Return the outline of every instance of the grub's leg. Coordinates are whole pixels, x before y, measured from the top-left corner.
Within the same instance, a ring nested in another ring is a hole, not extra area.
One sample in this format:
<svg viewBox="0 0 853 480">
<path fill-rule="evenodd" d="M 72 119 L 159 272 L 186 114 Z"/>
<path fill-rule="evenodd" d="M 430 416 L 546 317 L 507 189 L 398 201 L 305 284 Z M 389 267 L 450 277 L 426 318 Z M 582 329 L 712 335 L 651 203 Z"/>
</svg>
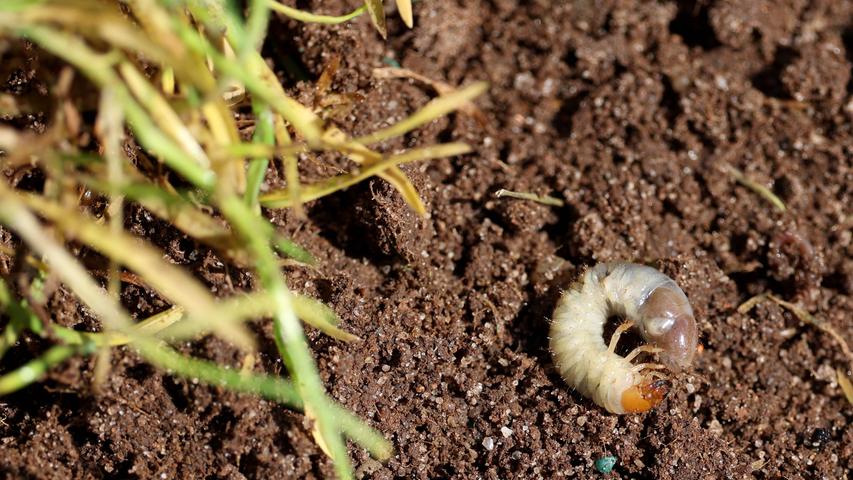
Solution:
<svg viewBox="0 0 853 480">
<path fill-rule="evenodd" d="M 623 323 L 617 327 L 612 336 L 610 340 L 609 347 L 609 352 L 614 354 L 619 339 L 622 334 L 629 329 L 634 325 L 633 321 L 628 320 Z"/>
<path fill-rule="evenodd" d="M 655 370 L 646 372 L 646 375 L 651 378 L 667 379 L 669 377 L 664 372 L 658 371 L 653 371 Z"/>
<path fill-rule="evenodd" d="M 649 363 L 644 363 L 636 365 L 632 368 L 632 372 L 640 372 L 644 370 L 661 370 L 667 368 L 663 364 Z"/>
<path fill-rule="evenodd" d="M 640 354 L 645 352 L 646 353 L 659 353 L 663 351 L 663 349 L 652 345 L 643 345 L 636 348 L 625 357 L 627 361 L 631 361 L 635 358 Z"/>
</svg>

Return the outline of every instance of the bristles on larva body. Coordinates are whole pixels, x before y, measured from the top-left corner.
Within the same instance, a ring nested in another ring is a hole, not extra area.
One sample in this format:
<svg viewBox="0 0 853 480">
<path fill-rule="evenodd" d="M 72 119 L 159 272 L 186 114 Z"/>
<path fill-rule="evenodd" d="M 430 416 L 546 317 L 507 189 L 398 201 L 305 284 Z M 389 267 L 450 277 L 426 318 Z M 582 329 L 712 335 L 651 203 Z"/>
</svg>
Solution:
<svg viewBox="0 0 853 480">
<path fill-rule="evenodd" d="M 672 279 L 652 268 L 635 264 L 609 263 L 597 265 L 586 271 L 580 280 L 563 294 L 554 312 L 550 332 L 550 346 L 556 367 L 567 382 L 581 393 L 609 411 L 617 414 L 648 410 L 663 398 L 662 390 L 651 379 L 636 369 L 628 359 L 610 351 L 603 338 L 604 327 L 609 317 L 619 316 L 633 322 L 645 340 L 662 350 L 662 357 L 670 368 L 679 368 L 690 364 L 696 345 L 695 321 L 685 295 Z"/>
</svg>

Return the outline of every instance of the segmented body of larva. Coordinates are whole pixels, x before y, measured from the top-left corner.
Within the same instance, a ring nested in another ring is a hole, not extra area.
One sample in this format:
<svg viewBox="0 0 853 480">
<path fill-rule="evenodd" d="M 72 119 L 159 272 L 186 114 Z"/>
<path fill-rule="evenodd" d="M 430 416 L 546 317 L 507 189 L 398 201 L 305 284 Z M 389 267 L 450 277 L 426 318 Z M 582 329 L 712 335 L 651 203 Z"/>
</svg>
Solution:
<svg viewBox="0 0 853 480">
<path fill-rule="evenodd" d="M 651 267 L 627 263 L 604 263 L 588 269 L 579 281 L 563 294 L 554 312 L 550 330 L 550 347 L 556 367 L 566 381 L 584 395 L 609 411 L 617 414 L 647 411 L 659 403 L 667 393 L 667 384 L 660 379 L 665 376 L 659 369 L 679 370 L 690 365 L 697 348 L 698 335 L 696 323 L 687 297 L 672 279 Z M 614 351 L 619 337 L 627 329 L 635 326 L 647 344 L 639 347 L 624 358 Z M 608 345 L 604 343 L 603 334 L 605 324 L 610 316 L 619 316 L 626 320 L 614 333 Z M 631 361 L 643 352 L 657 354 L 662 363 L 643 363 L 634 366 Z"/>
</svg>

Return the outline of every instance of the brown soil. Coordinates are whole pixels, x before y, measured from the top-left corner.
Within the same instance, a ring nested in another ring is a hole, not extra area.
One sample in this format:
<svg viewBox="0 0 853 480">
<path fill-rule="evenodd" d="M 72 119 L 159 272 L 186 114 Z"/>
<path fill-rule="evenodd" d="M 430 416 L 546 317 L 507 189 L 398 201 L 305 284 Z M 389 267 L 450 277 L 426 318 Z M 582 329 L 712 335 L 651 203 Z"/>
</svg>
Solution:
<svg viewBox="0 0 853 480">
<path fill-rule="evenodd" d="M 426 86 L 402 80 L 374 80 L 371 70 L 388 57 L 421 74 L 456 85 L 487 79 L 492 89 L 478 104 L 490 120 L 485 128 L 464 114 L 442 119 L 400 141 L 386 143 L 385 150 L 459 139 L 477 146 L 475 155 L 406 167 L 428 204 L 429 218 L 420 221 L 389 186 L 378 178 L 309 206 L 307 222 L 276 210 L 267 213 L 319 259 L 318 270 L 292 268 L 290 286 L 326 301 L 363 341 L 347 345 L 311 332 L 322 375 L 334 397 L 380 429 L 393 443 L 397 454 L 385 465 L 352 448 L 358 475 L 367 478 L 848 478 L 853 462 L 852 411 L 835 382 L 834 369 L 848 364 L 831 339 L 774 304 L 762 304 L 745 316 L 735 308 L 754 293 L 771 292 L 797 302 L 853 340 L 853 241 L 851 235 L 853 159 L 853 3 L 828 0 L 636 2 L 632 0 L 591 1 L 433 0 L 415 3 L 416 28 L 410 31 L 391 18 L 388 42 L 382 42 L 364 17 L 349 25 L 330 27 L 275 20 L 266 52 L 290 88 L 307 102 L 312 88 L 285 73 L 286 59 L 316 79 L 330 53 L 346 55 L 333 89 L 366 97 L 339 125 L 356 134 L 376 129 L 411 112 L 434 94 Z M 126 350 L 118 350 L 108 382 L 99 393 L 91 391 L 92 360 L 80 358 L 52 372 L 47 381 L 0 401 L 0 470 L 5 478 L 311 478 L 331 475 L 331 465 L 314 444 L 304 417 L 271 403 L 174 378 L 150 368 Z M 550 366 L 546 322 L 559 291 L 586 265 L 609 260 L 651 262 L 675 278 L 687 293 L 698 316 L 704 350 L 693 371 L 677 379 L 666 401 L 646 415 L 613 416 L 569 389 Z M 134 232 L 150 238 L 222 295 L 252 286 L 251 278 L 137 209 L 127 219 Z M 26 49 L 30 59 L 4 81 L 6 91 L 35 95 L 41 74 L 57 65 Z M 124 304 L 141 317 L 161 310 L 166 304 L 144 288 L 125 286 Z M 786 214 L 731 179 L 725 163 L 770 188 L 788 205 Z M 184 351 L 236 365 L 239 353 L 220 341 L 207 339 L 183 346 Z M 84 328 L 94 325 L 61 289 L 52 302 L 59 322 Z M 567 207 L 559 208 L 492 196 L 499 187 L 565 198 Z M 280 372 L 267 324 L 257 324 L 267 343 L 261 369 Z M 346 11 L 358 2 L 308 1 L 299 6 L 329 12 Z M 4 359 L 5 370 L 43 346 L 31 339 Z M 597 474 L 592 463 L 604 454 L 619 457 L 613 474 Z M 337 172 L 326 164 L 307 162 L 302 170 L 307 180 Z M 30 125 L 38 130 L 46 118 L 33 116 Z"/>
</svg>

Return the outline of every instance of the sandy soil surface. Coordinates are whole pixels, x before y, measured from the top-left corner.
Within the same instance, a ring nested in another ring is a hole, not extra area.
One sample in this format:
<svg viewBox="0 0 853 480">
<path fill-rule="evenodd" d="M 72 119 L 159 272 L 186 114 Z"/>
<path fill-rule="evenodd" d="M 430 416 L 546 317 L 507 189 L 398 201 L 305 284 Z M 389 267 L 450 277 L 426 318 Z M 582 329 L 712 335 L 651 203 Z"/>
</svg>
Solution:
<svg viewBox="0 0 853 480">
<path fill-rule="evenodd" d="M 630 0 L 591 1 L 431 0 L 415 3 L 415 30 L 389 17 L 389 41 L 383 42 L 364 17 L 336 28 L 275 19 L 264 51 L 290 90 L 303 101 L 312 101 L 313 86 L 297 80 L 297 72 L 315 80 L 332 54 L 344 56 L 332 90 L 363 95 L 363 100 L 335 121 L 353 135 L 374 130 L 406 115 L 435 95 L 428 86 L 407 80 L 377 80 L 371 71 L 390 62 L 455 86 L 488 79 L 492 88 L 477 102 L 488 122 L 458 113 L 381 148 L 386 150 L 452 140 L 469 141 L 475 154 L 405 167 L 427 203 L 430 217 L 420 220 L 386 182 L 375 179 L 309 205 L 307 221 L 281 211 L 265 212 L 320 260 L 317 270 L 289 267 L 290 286 L 327 302 L 362 341 L 346 345 L 312 331 L 311 342 L 331 395 L 386 434 L 397 453 L 384 465 L 351 448 L 359 476 L 366 478 L 727 478 L 846 479 L 853 465 L 852 410 L 835 382 L 835 369 L 848 364 L 831 339 L 775 304 L 763 303 L 745 315 L 735 308 L 750 296 L 768 291 L 796 302 L 853 340 L 853 244 L 851 240 L 853 156 L 853 2 L 795 0 L 642 2 Z M 331 475 L 331 464 L 314 444 L 303 416 L 265 401 L 163 375 L 126 350 L 117 350 L 108 382 L 97 394 L 91 390 L 92 359 L 77 359 L 52 372 L 45 382 L 0 400 L 0 475 L 6 478 L 311 478 Z M 560 291 L 586 266 L 611 259 L 644 262 L 660 267 L 682 286 L 696 311 L 704 349 L 693 370 L 676 378 L 667 400 L 649 414 L 614 416 L 572 391 L 554 371 L 547 348 L 548 318 Z M 191 269 L 221 295 L 253 286 L 252 274 L 228 266 L 212 253 L 136 207 L 127 217 L 128 228 L 162 247 L 173 261 Z M 22 48 L 23 61 L 4 70 L 4 92 L 37 93 L 56 62 L 40 52 Z M 51 301 L 53 315 L 62 324 L 86 329 L 97 326 L 62 288 Z M 161 311 L 167 304 L 147 289 L 125 285 L 123 304 L 140 317 Z M 185 352 L 237 365 L 240 352 L 216 339 L 205 339 L 181 346 Z M 729 165 L 771 189 L 789 208 L 784 213 L 731 178 Z M 493 196 L 499 188 L 548 194 L 566 201 L 562 208 Z M 265 341 L 259 369 L 281 372 L 268 323 L 255 327 Z M 302 162 L 305 181 L 327 176 L 349 166 L 320 159 Z M 358 2 L 300 1 L 299 7 L 324 12 L 346 12 Z M 612 474 L 597 474 L 592 462 L 608 454 L 619 460 Z M 13 350 L 27 356 L 45 347 L 34 339 Z M 279 169 L 271 170 L 269 184 L 281 182 Z M 8 354 L 1 368 L 14 367 L 14 354 Z"/>
</svg>

